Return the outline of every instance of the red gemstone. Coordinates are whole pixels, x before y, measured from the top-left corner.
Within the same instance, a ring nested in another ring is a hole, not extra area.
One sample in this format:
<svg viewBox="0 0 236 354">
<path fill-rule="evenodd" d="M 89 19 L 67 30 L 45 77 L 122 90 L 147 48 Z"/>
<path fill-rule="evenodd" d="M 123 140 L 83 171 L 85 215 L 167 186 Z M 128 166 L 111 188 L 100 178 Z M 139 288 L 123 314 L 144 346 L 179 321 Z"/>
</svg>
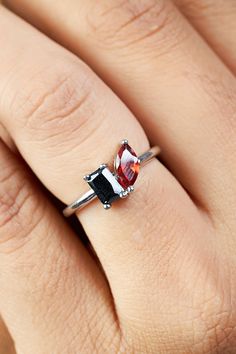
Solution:
<svg viewBox="0 0 236 354">
<path fill-rule="evenodd" d="M 134 184 L 137 178 L 139 172 L 140 164 L 137 156 L 133 149 L 126 143 L 121 145 L 121 147 L 118 152 L 115 162 L 115 167 L 118 178 L 118 181 L 122 186 L 125 189 Z"/>
</svg>

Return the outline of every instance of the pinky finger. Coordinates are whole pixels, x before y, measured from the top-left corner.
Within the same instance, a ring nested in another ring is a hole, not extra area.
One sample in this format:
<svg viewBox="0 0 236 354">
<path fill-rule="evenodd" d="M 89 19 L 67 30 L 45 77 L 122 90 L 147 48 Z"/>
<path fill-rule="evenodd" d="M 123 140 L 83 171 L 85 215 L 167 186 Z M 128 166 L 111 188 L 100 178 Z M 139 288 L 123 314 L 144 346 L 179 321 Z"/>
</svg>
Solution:
<svg viewBox="0 0 236 354">
<path fill-rule="evenodd" d="M 91 353 L 96 351 L 91 337 L 97 338 L 97 344 L 106 351 L 108 338 L 117 338 L 116 325 L 111 298 L 107 284 L 96 264 L 72 232 L 50 204 L 23 163 L 0 141 L 0 274 L 0 311 L 15 341 L 17 353 L 69 353 L 82 352 L 84 347 Z"/>
</svg>

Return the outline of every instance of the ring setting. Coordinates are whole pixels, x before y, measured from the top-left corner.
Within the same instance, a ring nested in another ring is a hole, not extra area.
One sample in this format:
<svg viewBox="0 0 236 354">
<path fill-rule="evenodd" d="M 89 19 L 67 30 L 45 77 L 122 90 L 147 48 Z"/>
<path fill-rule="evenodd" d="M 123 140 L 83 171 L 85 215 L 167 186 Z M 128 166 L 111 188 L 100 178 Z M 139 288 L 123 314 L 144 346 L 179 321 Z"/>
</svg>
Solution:
<svg viewBox="0 0 236 354">
<path fill-rule="evenodd" d="M 63 210 L 63 214 L 67 217 L 71 215 L 76 211 L 84 206 L 97 197 L 101 202 L 105 210 L 111 209 L 112 204 L 115 200 L 127 198 L 134 190 L 134 184 L 136 181 L 140 170 L 140 166 L 147 162 L 156 156 L 160 151 L 160 147 L 154 147 L 138 157 L 135 152 L 129 144 L 127 139 L 123 139 L 121 143 L 120 147 L 114 160 L 114 171 L 111 171 L 107 164 L 102 164 L 93 172 L 84 176 L 84 180 L 88 183 L 90 190 Z"/>
</svg>

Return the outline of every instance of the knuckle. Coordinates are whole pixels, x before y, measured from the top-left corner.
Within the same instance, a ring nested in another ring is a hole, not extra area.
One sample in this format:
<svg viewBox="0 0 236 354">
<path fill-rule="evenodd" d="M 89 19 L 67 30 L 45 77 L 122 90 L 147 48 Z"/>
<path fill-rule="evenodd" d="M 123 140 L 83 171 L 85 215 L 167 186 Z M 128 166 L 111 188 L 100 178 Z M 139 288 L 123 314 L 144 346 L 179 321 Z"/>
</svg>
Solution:
<svg viewBox="0 0 236 354">
<path fill-rule="evenodd" d="M 31 82 L 25 88 L 23 93 L 17 93 L 12 106 L 12 110 L 18 113 L 18 120 L 30 140 L 34 135 L 34 141 L 43 141 L 50 142 L 50 146 L 58 146 L 58 138 L 63 138 L 63 141 L 73 138 L 79 131 L 81 141 L 89 128 L 88 122 L 95 111 L 95 105 L 93 101 L 90 97 L 95 85 L 93 78 L 92 71 L 84 65 L 78 68 L 78 63 L 70 63 L 66 65 L 63 63 L 56 63 L 54 69 L 49 72 L 46 70 L 42 73 L 35 75 L 33 90 Z"/>
<path fill-rule="evenodd" d="M 1 236 L 0 241 L 0 253 L 12 253 L 23 246 L 29 239 L 28 237 L 39 222 L 38 208 L 37 205 L 36 198 L 26 178 L 18 178 L 18 171 L 12 170 L 1 174 L 0 184 L 1 182 L 0 195 L 0 232 Z"/>
<path fill-rule="evenodd" d="M 100 4 L 93 9 L 87 17 L 87 22 L 90 32 L 96 37 L 100 37 L 101 39 L 100 44 L 110 49 L 111 45 L 114 47 L 118 47 L 129 46 L 138 42 L 154 38 L 156 39 L 156 35 L 161 34 L 171 20 L 173 9 L 169 1 L 162 0 L 156 1 L 157 0 L 140 1 L 128 0 L 124 1 L 120 0 L 115 6 L 110 4 L 105 7 Z"/>
</svg>

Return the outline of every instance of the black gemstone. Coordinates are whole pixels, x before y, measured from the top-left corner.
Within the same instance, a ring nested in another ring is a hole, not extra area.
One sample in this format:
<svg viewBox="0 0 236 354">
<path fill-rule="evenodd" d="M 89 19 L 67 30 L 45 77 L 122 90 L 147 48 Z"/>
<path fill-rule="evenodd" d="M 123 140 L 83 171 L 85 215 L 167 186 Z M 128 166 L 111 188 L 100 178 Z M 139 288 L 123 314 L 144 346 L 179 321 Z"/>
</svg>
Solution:
<svg viewBox="0 0 236 354">
<path fill-rule="evenodd" d="M 110 204 L 115 200 L 121 197 L 119 195 L 123 190 L 123 189 L 109 169 L 105 167 L 106 168 L 100 168 L 92 173 L 89 178 L 88 183 L 92 189 L 93 189 L 97 196 L 103 204 Z"/>
</svg>

